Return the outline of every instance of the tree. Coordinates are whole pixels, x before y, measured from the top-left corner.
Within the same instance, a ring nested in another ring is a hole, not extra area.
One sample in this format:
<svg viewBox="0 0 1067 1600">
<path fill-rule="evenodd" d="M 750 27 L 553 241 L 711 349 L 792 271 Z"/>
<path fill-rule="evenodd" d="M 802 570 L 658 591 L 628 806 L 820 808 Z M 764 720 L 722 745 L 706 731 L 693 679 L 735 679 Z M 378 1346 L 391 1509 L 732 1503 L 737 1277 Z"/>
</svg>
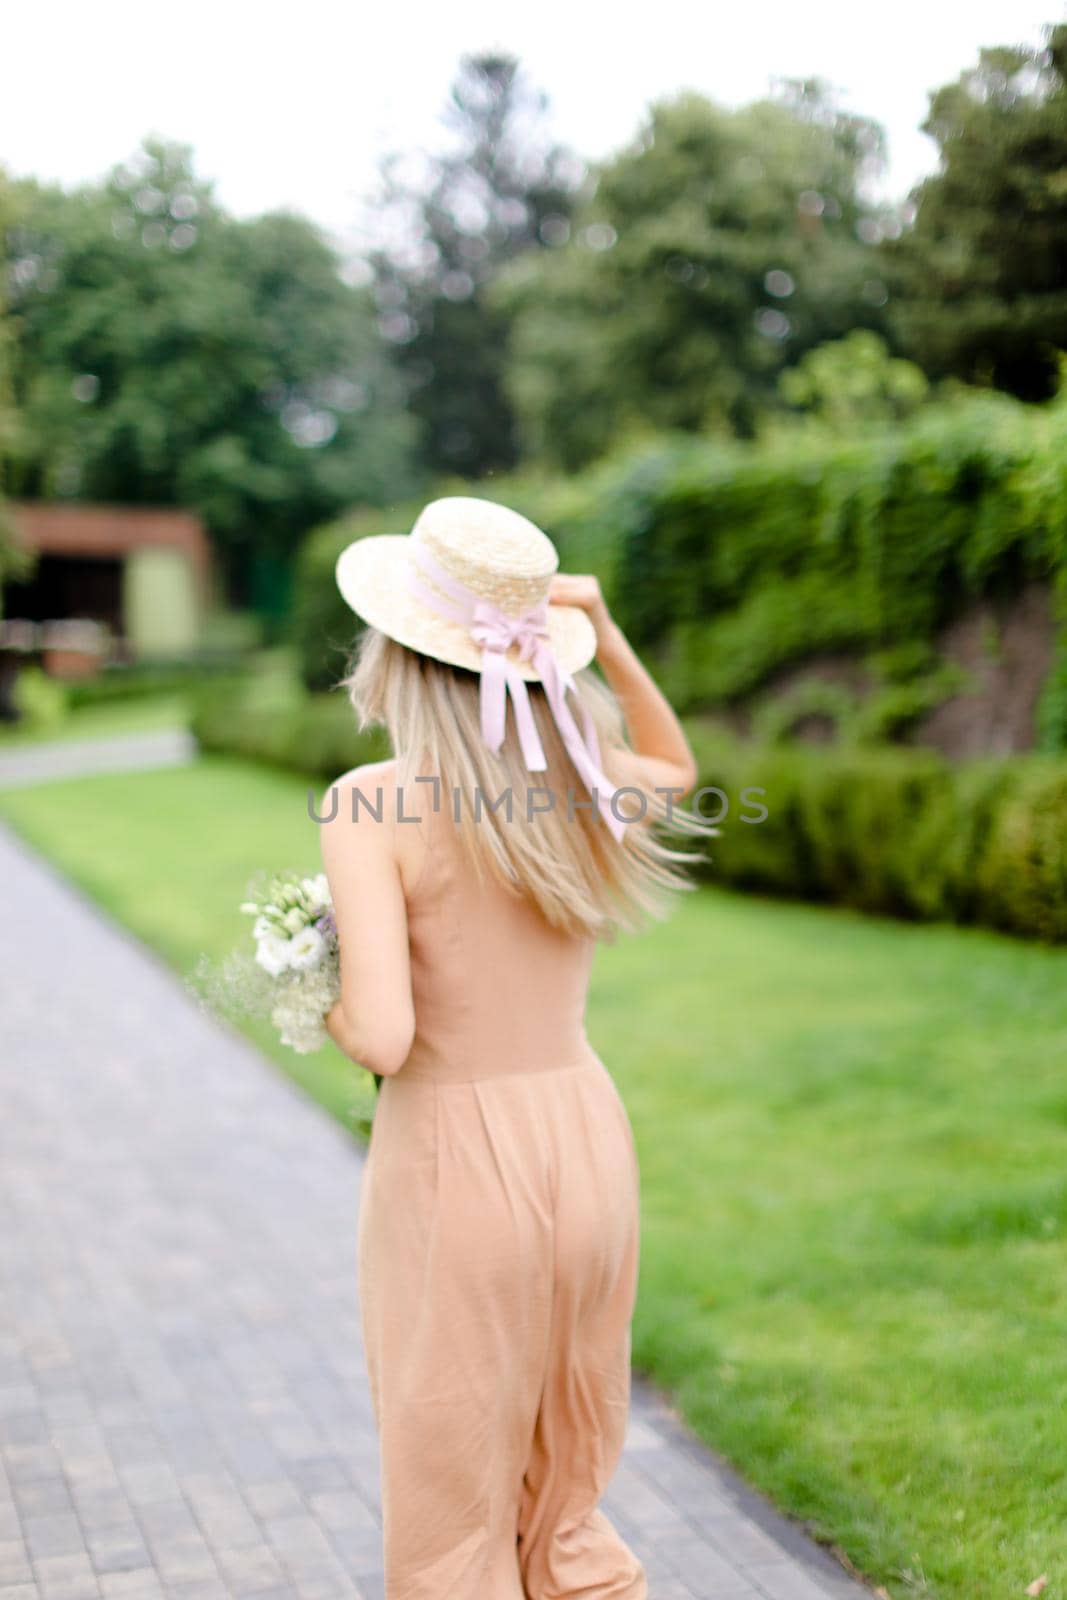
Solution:
<svg viewBox="0 0 1067 1600">
<path fill-rule="evenodd" d="M 6 580 L 26 577 L 34 563 L 34 557 L 17 540 L 9 514 L 5 510 L 4 497 L 9 475 L 9 465 L 17 436 L 17 420 L 14 403 L 12 376 L 13 354 L 13 325 L 8 309 L 7 286 L 4 277 L 0 275 L 0 586 Z M 4 172 L 0 169 L 0 236 L 13 215 L 14 203 L 11 185 Z"/>
<path fill-rule="evenodd" d="M 148 139 L 134 161 L 115 168 L 106 181 L 69 193 L 27 181 L 19 185 L 19 215 L 7 235 L 17 332 L 13 381 L 24 424 L 13 468 L 14 485 L 23 496 L 187 505 L 205 517 L 237 600 L 257 600 L 257 573 L 285 565 L 307 528 L 355 501 L 382 503 L 410 489 L 413 432 L 376 330 L 371 298 L 342 280 L 336 255 L 314 226 L 296 215 L 278 214 L 239 223 L 214 202 L 211 186 L 194 176 L 189 148 Z"/>
<path fill-rule="evenodd" d="M 421 456 L 427 470 L 474 477 L 513 466 L 519 456 L 514 417 L 502 382 L 511 323 L 506 310 L 491 303 L 487 291 L 500 269 L 517 258 L 539 255 L 567 230 L 574 191 L 586 174 L 581 162 L 549 137 L 545 123 L 547 98 L 526 81 L 515 58 L 500 53 L 463 57 L 443 120 L 454 136 L 454 149 L 414 160 L 411 153 L 392 152 L 381 164 L 381 193 L 371 199 L 363 226 L 368 240 L 362 252 L 372 275 L 382 333 L 392 344 L 412 412 L 421 427 Z"/>
<path fill-rule="evenodd" d="M 835 430 L 851 431 L 863 423 L 885 424 L 900 421 L 915 411 L 928 396 L 930 386 L 922 370 L 914 363 L 892 356 L 884 339 L 869 329 L 856 329 L 841 339 L 830 341 L 808 352 L 795 366 L 785 369 L 779 377 L 779 390 L 786 405 L 808 419 Z"/>
<path fill-rule="evenodd" d="M 738 110 L 723 109 L 691 91 L 659 102 L 632 144 L 597 169 L 595 191 L 580 212 L 565 246 L 520 260 L 500 278 L 493 299 L 515 318 L 507 380 L 528 451 L 575 470 L 629 433 L 667 429 L 752 436 L 762 411 L 777 406 L 776 375 L 810 348 L 859 326 L 882 329 L 886 291 L 871 254 L 880 221 L 860 195 L 862 180 L 884 160 L 884 136 L 875 123 L 839 110 L 820 80 L 784 81 L 775 96 Z"/>
<path fill-rule="evenodd" d="M 932 94 L 924 129 L 940 146 L 940 169 L 912 191 L 913 225 L 898 239 L 882 246 L 884 269 L 894 286 L 893 337 L 933 377 L 952 375 L 968 383 L 998 387 L 1028 401 L 1042 401 L 1056 393 L 1059 381 L 1058 350 L 1067 348 L 1067 23 L 1048 28 L 1045 49 L 995 47 L 981 51 L 978 65 Z"/>
</svg>

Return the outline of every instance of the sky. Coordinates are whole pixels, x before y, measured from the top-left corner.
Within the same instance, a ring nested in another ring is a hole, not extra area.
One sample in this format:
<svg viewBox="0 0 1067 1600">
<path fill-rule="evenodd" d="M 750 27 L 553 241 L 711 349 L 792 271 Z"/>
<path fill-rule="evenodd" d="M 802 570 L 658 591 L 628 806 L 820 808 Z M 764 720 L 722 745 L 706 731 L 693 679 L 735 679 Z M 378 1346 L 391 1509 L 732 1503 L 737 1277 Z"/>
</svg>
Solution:
<svg viewBox="0 0 1067 1600">
<path fill-rule="evenodd" d="M 552 134 L 588 160 L 601 160 L 636 137 L 650 102 L 688 88 L 728 107 L 767 95 L 775 78 L 820 75 L 835 88 L 845 109 L 871 116 L 887 129 L 889 168 L 871 198 L 899 199 L 936 164 L 936 147 L 920 130 L 930 91 L 975 64 L 981 45 L 1042 42 L 1044 23 L 1067 20 L 1067 4 L 1053 0 L 901 0 L 880 8 L 847 0 L 668 1 L 634 8 L 543 0 L 518 8 L 499 0 L 357 4 L 340 0 L 303 0 L 283 6 L 272 0 L 190 0 L 166 9 L 131 0 L 54 0 L 46 6 L 8 6 L 4 20 L 5 72 L 0 107 L 0 167 L 68 185 L 101 177 L 151 133 L 193 145 L 198 176 L 214 181 L 217 200 L 241 217 L 285 206 L 315 219 L 344 249 L 386 150 L 434 149 L 447 142 L 439 117 L 462 54 L 502 49 L 518 57 L 532 83 L 547 94 Z"/>
</svg>

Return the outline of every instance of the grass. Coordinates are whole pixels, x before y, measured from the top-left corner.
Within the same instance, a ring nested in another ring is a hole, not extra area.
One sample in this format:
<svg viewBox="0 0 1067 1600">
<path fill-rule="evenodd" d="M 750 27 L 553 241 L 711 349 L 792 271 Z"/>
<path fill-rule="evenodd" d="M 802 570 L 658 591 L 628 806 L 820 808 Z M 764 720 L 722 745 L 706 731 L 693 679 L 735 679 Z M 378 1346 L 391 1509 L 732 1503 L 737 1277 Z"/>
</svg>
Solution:
<svg viewBox="0 0 1067 1600">
<path fill-rule="evenodd" d="M 187 978 L 202 952 L 218 960 L 249 935 L 249 919 L 237 910 L 249 877 L 260 867 L 321 869 L 316 825 L 307 815 L 307 784 L 289 774 L 206 756 L 194 765 L 144 773 L 110 774 L 0 791 L 0 814 L 118 920 Z M 280 1044 L 269 1024 L 239 1023 L 239 1027 L 276 1063 L 355 1133 L 374 1109 L 373 1081 L 330 1043 L 316 1055 L 300 1056 Z"/>
<path fill-rule="evenodd" d="M 670 923 L 598 953 L 588 1016 L 589 1036 L 618 1080 L 636 1132 L 642 1177 L 642 1258 L 634 1362 L 670 1388 L 687 1420 L 747 1477 L 893 1595 L 992 1600 L 1048 1575 L 1047 1600 L 1066 1592 L 1067 1373 L 1067 951 L 1030 946 L 979 930 L 917 926 L 706 891 L 684 898 Z M 220 954 L 248 928 L 234 905 L 258 865 L 315 865 L 318 846 L 303 780 L 217 758 L 168 773 L 99 777 L 0 794 L 0 813 L 182 973 L 203 949 Z M 260 1038 L 266 1050 L 350 1127 L 370 1081 L 332 1048 L 302 1059 Z"/>
</svg>

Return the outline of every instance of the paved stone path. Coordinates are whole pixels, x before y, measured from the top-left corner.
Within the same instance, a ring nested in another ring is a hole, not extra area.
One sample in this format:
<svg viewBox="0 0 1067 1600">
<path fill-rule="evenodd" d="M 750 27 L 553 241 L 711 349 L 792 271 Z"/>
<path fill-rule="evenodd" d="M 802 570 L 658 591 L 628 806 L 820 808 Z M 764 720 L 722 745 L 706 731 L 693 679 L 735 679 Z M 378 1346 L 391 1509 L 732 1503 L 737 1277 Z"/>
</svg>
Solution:
<svg viewBox="0 0 1067 1600">
<path fill-rule="evenodd" d="M 356 1291 L 356 1220 L 363 1154 L 346 1132 L 237 1034 L 205 1017 L 166 968 L 0 827 L 0 873 L 7 915 L 0 933 L 0 1600 L 229 1600 L 381 1599 L 377 1448 L 362 1362 Z M 636 1382 L 628 1446 L 605 1506 L 648 1566 L 652 1600 L 858 1600 L 871 1594 L 694 1441 L 651 1387 Z"/>
<path fill-rule="evenodd" d="M 170 728 L 103 737 L 48 741 L 0 749 L 0 788 L 14 787 L 103 772 L 151 769 L 183 764 L 194 758 L 198 747 L 192 734 L 183 728 Z"/>
</svg>

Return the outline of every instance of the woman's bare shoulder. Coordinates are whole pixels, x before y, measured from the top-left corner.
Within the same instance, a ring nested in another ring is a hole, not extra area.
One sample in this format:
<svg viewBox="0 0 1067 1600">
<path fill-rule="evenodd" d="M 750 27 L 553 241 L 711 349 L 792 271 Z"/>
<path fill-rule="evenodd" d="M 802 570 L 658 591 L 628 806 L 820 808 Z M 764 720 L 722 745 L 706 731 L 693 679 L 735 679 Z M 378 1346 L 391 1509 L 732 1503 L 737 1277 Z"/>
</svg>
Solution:
<svg viewBox="0 0 1067 1600">
<path fill-rule="evenodd" d="M 328 790 L 336 789 L 340 794 L 349 795 L 354 791 L 365 797 L 367 803 L 377 805 L 379 789 L 383 801 L 396 795 L 399 762 L 393 757 L 381 761 L 362 764 L 341 775 L 330 784 Z M 383 805 L 383 817 L 387 814 Z"/>
<path fill-rule="evenodd" d="M 334 779 L 326 788 L 320 807 L 323 838 L 349 833 L 349 824 L 359 824 L 364 836 L 379 835 L 379 848 L 391 848 L 396 812 L 396 766 L 395 759 L 360 765 Z"/>
<path fill-rule="evenodd" d="M 424 830 L 397 826 L 402 822 L 422 820 L 409 814 L 412 804 L 410 795 L 405 795 L 399 780 L 400 762 L 395 756 L 381 761 L 363 764 L 338 777 L 327 790 L 326 811 L 338 820 L 359 824 L 365 837 L 369 834 L 376 836 L 378 848 L 388 852 L 397 863 L 406 889 L 417 880 L 425 847 L 421 839 L 413 836 L 421 834 Z M 336 791 L 337 801 L 335 808 L 330 798 L 330 790 Z"/>
</svg>

